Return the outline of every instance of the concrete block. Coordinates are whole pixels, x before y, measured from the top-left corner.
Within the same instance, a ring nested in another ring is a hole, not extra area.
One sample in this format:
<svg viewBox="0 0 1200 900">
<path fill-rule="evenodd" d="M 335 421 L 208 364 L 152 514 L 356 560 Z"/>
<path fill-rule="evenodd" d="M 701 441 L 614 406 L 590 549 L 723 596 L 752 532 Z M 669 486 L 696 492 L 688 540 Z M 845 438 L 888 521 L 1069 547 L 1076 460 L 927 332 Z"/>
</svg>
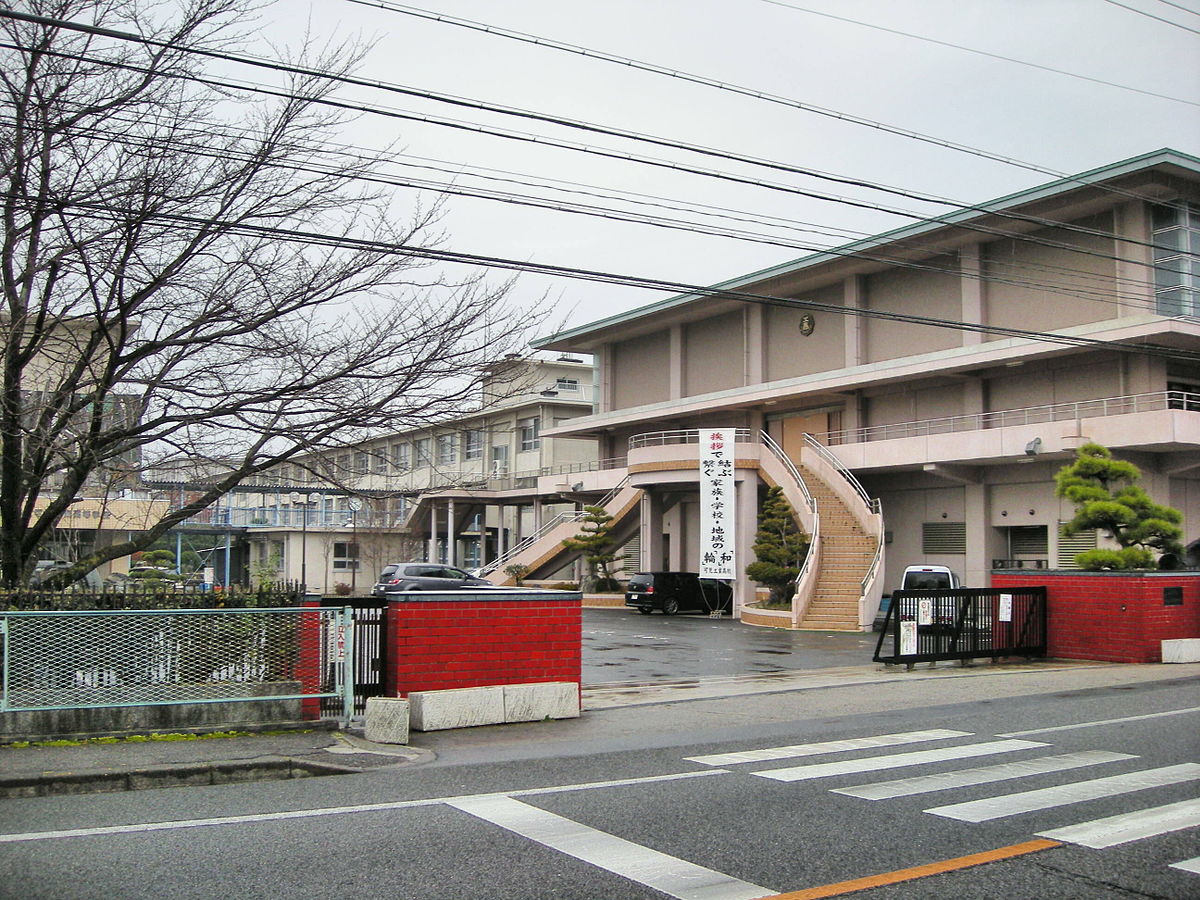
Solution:
<svg viewBox="0 0 1200 900">
<path fill-rule="evenodd" d="M 1200 662 L 1200 638 L 1187 638 L 1183 639 L 1164 640 L 1161 642 L 1163 663 L 1185 663 Z"/>
<path fill-rule="evenodd" d="M 410 717 L 410 703 L 407 699 L 374 697 L 367 699 L 365 715 L 365 736 L 368 741 L 395 744 L 407 744 L 409 739 Z"/>
<path fill-rule="evenodd" d="M 505 722 L 504 711 L 504 688 L 500 686 L 477 687 L 415 692 L 409 693 L 412 729 L 418 731 L 430 731 L 501 723 Z"/>
<path fill-rule="evenodd" d="M 503 686 L 505 721 L 510 723 L 579 717 L 580 713 L 578 685 L 572 682 L 547 682 L 541 683 L 507 685 Z"/>
</svg>

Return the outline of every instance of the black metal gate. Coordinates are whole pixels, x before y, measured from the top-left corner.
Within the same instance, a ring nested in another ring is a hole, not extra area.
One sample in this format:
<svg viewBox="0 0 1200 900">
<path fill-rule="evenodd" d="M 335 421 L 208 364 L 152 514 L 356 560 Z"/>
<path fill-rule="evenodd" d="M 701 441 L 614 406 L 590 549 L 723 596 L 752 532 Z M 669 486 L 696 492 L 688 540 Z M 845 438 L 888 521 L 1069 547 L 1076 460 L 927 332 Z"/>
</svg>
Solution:
<svg viewBox="0 0 1200 900">
<path fill-rule="evenodd" d="M 374 598 L 323 598 L 322 606 L 352 607 L 354 627 L 354 715 L 364 715 L 367 697 L 383 696 L 387 667 L 386 619 L 387 600 Z M 328 698 L 322 701 L 322 715 L 340 715 L 342 710 L 340 703 L 336 698 Z"/>
<path fill-rule="evenodd" d="M 1045 656 L 1047 647 L 1046 587 L 1041 586 L 1019 588 L 897 591 L 893 595 L 873 659 L 877 662 L 912 665 L 916 663 L 989 657 Z"/>
</svg>

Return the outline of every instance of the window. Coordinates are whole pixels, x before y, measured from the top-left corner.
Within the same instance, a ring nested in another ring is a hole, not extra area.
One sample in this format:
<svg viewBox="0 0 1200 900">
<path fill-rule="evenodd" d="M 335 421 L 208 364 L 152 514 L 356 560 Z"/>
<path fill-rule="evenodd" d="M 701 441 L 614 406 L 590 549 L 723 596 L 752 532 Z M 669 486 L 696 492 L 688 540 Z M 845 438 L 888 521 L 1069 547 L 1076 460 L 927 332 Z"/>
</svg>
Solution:
<svg viewBox="0 0 1200 900">
<path fill-rule="evenodd" d="M 410 453 L 410 445 L 406 443 L 397 443 L 392 445 L 392 461 L 393 469 L 399 472 L 409 471 L 411 458 Z"/>
<path fill-rule="evenodd" d="M 365 451 L 356 451 L 354 454 L 354 474 L 361 475 L 367 474 L 369 470 L 369 454 Z"/>
<path fill-rule="evenodd" d="M 1155 270 L 1156 311 L 1161 315 L 1180 316 L 1200 314 L 1200 258 L 1200 209 L 1182 202 L 1170 206 L 1153 206 L 1152 218 Z"/>
<path fill-rule="evenodd" d="M 476 429 L 465 431 L 463 441 L 463 455 L 465 460 L 474 460 L 481 459 L 483 454 L 483 443 L 484 435 L 482 430 Z"/>
<path fill-rule="evenodd" d="M 386 448 L 382 446 L 372 451 L 372 455 L 373 465 L 372 464 L 373 473 L 379 475 L 386 474 L 387 466 L 387 459 Z"/>
<path fill-rule="evenodd" d="M 415 464 L 417 468 L 430 466 L 432 464 L 431 449 L 431 438 L 420 438 L 415 441 Z"/>
<path fill-rule="evenodd" d="M 540 439 L 539 435 L 540 425 L 540 420 L 537 416 L 533 418 L 520 420 L 518 422 L 518 429 L 520 445 L 520 450 L 525 451 L 534 450 L 540 448 Z"/>
<path fill-rule="evenodd" d="M 437 436 L 437 460 L 438 464 L 443 466 L 455 463 L 456 459 L 456 436 L 452 434 L 445 434 Z"/>
<path fill-rule="evenodd" d="M 578 392 L 579 388 L 579 382 L 577 379 L 565 378 L 558 378 L 556 381 L 556 389 L 560 392 Z"/>
<path fill-rule="evenodd" d="M 357 542 L 335 542 L 333 546 L 333 569 L 347 571 L 359 569 L 359 550 Z"/>
</svg>

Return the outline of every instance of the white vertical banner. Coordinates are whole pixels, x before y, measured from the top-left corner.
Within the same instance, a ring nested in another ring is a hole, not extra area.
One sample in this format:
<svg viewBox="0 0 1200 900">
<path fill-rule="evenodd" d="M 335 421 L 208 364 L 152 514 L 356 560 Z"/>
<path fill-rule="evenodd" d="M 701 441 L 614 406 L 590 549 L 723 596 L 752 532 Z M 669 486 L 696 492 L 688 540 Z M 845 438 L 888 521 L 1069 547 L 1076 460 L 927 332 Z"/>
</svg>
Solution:
<svg viewBox="0 0 1200 900">
<path fill-rule="evenodd" d="M 734 451 L 735 429 L 700 429 L 699 454 L 701 509 L 700 550 L 700 577 L 734 580 L 736 565 L 734 543 L 735 537 L 734 524 L 735 492 L 734 468 L 735 456 Z"/>
</svg>

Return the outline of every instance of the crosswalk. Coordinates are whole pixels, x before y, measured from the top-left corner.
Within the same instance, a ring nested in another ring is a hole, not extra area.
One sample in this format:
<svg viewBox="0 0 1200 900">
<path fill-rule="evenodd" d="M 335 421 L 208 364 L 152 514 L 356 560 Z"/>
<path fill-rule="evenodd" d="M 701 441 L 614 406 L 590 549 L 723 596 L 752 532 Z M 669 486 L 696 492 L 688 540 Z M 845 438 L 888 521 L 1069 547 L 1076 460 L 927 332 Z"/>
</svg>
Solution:
<svg viewBox="0 0 1200 900">
<path fill-rule="evenodd" d="M 1142 768 L 1110 775 L 1101 767 L 1138 760 L 1138 756 L 1100 749 L 1031 756 L 1052 746 L 1044 742 L 1014 738 L 982 739 L 968 732 L 940 729 L 866 736 L 859 738 L 770 747 L 684 758 L 690 762 L 717 767 L 741 767 L 750 775 L 784 783 L 806 782 L 839 776 L 868 775 L 906 768 L 938 769 L 904 777 L 830 788 L 831 793 L 876 802 L 995 784 L 995 795 L 926 807 L 923 813 L 972 824 L 1064 808 L 1094 800 L 1129 795 L 1175 785 L 1200 784 L 1200 764 L 1192 763 Z M 1189 799 L 1035 832 L 1038 837 L 1098 850 L 1200 826 L 1200 799 Z M 1071 773 L 1072 780 L 1054 786 L 1023 790 L 1021 779 L 1054 773 Z M 1170 869 L 1200 875 L 1199 857 L 1170 863 Z M 954 763 L 985 757 L 998 758 L 985 765 L 953 768 Z M 802 764 L 764 766 L 806 757 L 822 757 Z M 944 746 L 897 749 L 938 742 Z"/>
</svg>

